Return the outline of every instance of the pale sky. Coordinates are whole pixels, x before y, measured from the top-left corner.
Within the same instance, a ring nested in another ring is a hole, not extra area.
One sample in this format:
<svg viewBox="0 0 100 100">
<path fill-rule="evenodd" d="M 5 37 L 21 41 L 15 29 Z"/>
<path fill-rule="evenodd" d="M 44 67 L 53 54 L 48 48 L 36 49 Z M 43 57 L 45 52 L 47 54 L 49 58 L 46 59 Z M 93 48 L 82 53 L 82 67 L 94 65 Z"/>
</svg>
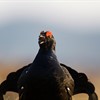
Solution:
<svg viewBox="0 0 100 100">
<path fill-rule="evenodd" d="M 67 23 L 65 22 L 69 21 L 67 22 L 71 21 L 76 24 L 76 22 L 80 23 L 81 24 L 86 25 L 86 21 L 90 26 L 93 22 L 95 24 L 100 24 L 100 1 L 98 0 L 72 0 L 52 0 L 41 0 L 41 3 L 40 0 L 0 0 L 0 21 L 6 23 L 8 21 L 14 20 L 18 19 L 17 20 L 22 18 L 29 19 L 33 20 L 36 19 L 36 18 L 41 20 L 42 18 L 44 21 L 48 21 L 58 23 L 56 22 L 62 23 L 66 25 Z M 90 21 L 91 23 L 89 23 Z"/>
<path fill-rule="evenodd" d="M 100 12 L 100 0 L 40 0 L 0 0 L 0 60 L 6 63 L 6 62 L 10 62 L 13 60 L 19 60 L 19 58 L 25 60 L 34 58 L 38 51 L 38 43 L 37 43 L 39 32 L 43 30 L 48 30 L 52 31 L 56 39 L 57 43 L 57 50 L 56 48 L 57 55 L 60 61 L 65 63 L 69 65 L 81 65 L 92 66 L 97 66 L 97 68 L 100 64 Z"/>
</svg>

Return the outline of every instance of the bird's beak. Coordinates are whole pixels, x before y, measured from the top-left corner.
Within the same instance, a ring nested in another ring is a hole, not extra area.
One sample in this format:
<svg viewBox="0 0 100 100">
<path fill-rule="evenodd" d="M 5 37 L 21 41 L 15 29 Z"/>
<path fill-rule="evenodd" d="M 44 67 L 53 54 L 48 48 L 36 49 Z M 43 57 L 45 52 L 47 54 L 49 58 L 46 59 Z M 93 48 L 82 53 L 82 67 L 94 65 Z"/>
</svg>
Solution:
<svg viewBox="0 0 100 100">
<path fill-rule="evenodd" d="M 41 35 L 39 37 L 39 44 L 41 44 L 45 43 L 45 36 Z"/>
</svg>

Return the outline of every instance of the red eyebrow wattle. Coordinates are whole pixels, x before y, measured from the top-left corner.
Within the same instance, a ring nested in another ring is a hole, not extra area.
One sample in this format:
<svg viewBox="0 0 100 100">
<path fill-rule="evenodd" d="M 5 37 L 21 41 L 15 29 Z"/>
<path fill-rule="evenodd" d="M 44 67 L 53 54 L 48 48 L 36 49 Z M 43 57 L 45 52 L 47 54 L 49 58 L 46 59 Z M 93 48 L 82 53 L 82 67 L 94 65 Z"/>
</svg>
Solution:
<svg viewBox="0 0 100 100">
<path fill-rule="evenodd" d="M 48 37 L 52 37 L 52 32 L 48 31 L 46 33 L 47 38 Z"/>
</svg>

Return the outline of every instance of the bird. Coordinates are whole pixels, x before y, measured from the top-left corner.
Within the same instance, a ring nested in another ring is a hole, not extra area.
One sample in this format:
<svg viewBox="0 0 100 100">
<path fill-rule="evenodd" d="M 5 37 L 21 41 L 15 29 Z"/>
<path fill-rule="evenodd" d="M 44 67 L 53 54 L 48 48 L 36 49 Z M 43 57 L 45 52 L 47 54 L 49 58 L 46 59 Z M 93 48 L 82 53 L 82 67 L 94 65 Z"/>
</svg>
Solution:
<svg viewBox="0 0 100 100">
<path fill-rule="evenodd" d="M 44 32 L 45 31 L 42 31 L 39 36 L 38 42 L 39 46 L 40 47 L 38 52 L 33 62 L 29 68 L 24 70 L 18 80 L 18 86 L 19 100 L 71 100 L 72 95 L 74 90 L 74 81 L 67 69 L 61 66 L 60 65 L 60 64 L 55 53 L 55 50 L 56 42 L 52 33 L 53 32 L 48 31 Z"/>
<path fill-rule="evenodd" d="M 95 87 L 88 79 L 88 78 L 85 73 L 80 73 L 74 69 L 73 69 L 70 67 L 62 63 L 60 63 L 60 65 L 63 69 L 67 69 L 70 74 L 69 76 L 71 75 L 74 81 L 74 85 L 75 85 L 73 94 L 71 95 L 75 95 L 81 93 L 85 93 L 89 95 L 89 100 L 98 100 L 98 97 L 96 93 L 95 92 Z M 15 72 L 13 72 L 9 73 L 6 79 L 6 80 L 3 81 L 0 85 L 0 100 L 4 100 L 3 95 L 7 94 L 5 93 L 9 91 L 10 91 L 14 92 L 19 93 L 18 87 L 17 84 L 18 81 L 20 76 L 27 73 L 30 68 L 30 65 L 31 67 L 33 63 L 31 63 L 19 69 Z M 43 47 L 42 45 L 44 45 L 45 39 L 44 41 L 43 37 L 40 36 L 41 40 L 40 38 L 39 45 Z M 71 93 L 70 88 L 67 88 L 67 92 L 69 92 L 69 95 Z M 50 35 L 51 33 L 49 33 L 46 35 L 51 37 L 51 35 Z M 54 45 L 53 47 L 53 51 L 55 51 L 55 47 Z M 40 35 L 43 34 L 45 35 L 44 31 L 43 33 L 42 31 Z M 22 85 L 21 89 L 23 90 L 24 87 Z M 55 43 L 53 44 L 55 45 Z"/>
</svg>

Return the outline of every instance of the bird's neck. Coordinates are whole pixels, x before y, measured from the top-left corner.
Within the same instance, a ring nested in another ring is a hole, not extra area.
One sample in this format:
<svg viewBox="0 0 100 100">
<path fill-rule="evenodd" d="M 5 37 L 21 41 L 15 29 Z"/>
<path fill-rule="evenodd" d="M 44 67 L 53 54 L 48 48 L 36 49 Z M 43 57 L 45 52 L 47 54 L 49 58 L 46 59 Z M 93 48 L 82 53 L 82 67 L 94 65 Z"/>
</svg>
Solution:
<svg viewBox="0 0 100 100">
<path fill-rule="evenodd" d="M 55 50 L 51 49 L 44 49 L 40 48 L 38 54 L 36 55 L 43 56 L 52 56 L 56 57 Z"/>
<path fill-rule="evenodd" d="M 35 62 L 32 64 L 35 64 L 35 66 L 39 65 L 37 66 L 42 66 L 42 67 L 49 64 L 52 64 L 49 62 L 53 62 L 59 64 L 59 62 L 56 55 L 54 50 L 50 49 L 49 50 L 39 49 L 38 53 L 33 62 Z M 52 65 L 50 65 L 50 66 L 51 66 Z"/>
<path fill-rule="evenodd" d="M 51 48 L 47 49 L 49 48 L 45 49 L 47 48 L 41 48 L 40 47 L 39 52 L 44 53 L 55 53 L 55 50 Z"/>
</svg>

